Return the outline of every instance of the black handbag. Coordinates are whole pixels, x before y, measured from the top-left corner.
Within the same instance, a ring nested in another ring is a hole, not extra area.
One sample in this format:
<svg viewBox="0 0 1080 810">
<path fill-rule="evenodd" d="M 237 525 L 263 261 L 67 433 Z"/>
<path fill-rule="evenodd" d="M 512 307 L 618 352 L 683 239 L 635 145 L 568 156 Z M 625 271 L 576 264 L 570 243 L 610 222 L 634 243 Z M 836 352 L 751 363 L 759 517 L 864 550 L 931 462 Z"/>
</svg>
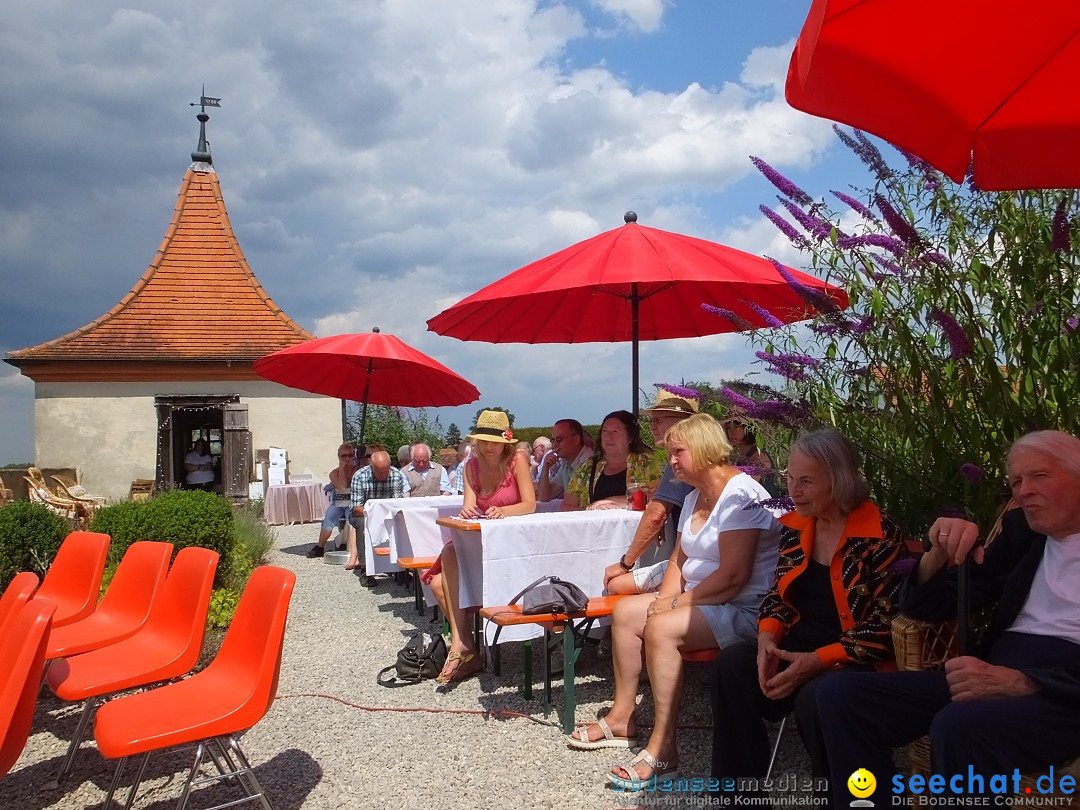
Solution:
<svg viewBox="0 0 1080 810">
<path fill-rule="evenodd" d="M 377 674 L 377 684 L 388 687 L 398 687 L 418 683 L 424 680 L 434 679 L 441 671 L 447 659 L 447 648 L 442 635 L 418 632 L 413 635 L 402 649 L 398 652 L 395 664 L 384 668 Z M 385 677 L 393 671 L 393 676 Z"/>
<path fill-rule="evenodd" d="M 554 576 L 546 576 L 538 579 L 525 588 L 508 603 L 512 605 L 521 600 L 521 612 L 528 615 L 550 613 L 568 614 L 583 611 L 587 605 L 589 597 L 575 584 Z"/>
</svg>

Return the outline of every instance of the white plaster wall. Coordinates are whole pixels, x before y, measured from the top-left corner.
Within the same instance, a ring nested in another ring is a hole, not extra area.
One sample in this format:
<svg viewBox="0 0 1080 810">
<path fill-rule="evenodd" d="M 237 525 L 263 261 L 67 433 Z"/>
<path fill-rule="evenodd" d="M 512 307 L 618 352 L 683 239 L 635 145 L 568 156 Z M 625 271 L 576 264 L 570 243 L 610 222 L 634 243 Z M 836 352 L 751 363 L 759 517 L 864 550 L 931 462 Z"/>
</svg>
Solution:
<svg viewBox="0 0 1080 810">
<path fill-rule="evenodd" d="M 156 465 L 156 396 L 216 396 L 239 395 L 241 403 L 247 404 L 253 448 L 282 447 L 288 451 L 292 473 L 312 472 L 318 480 L 327 481 L 327 472 L 336 465 L 336 449 L 341 441 L 340 401 L 295 390 L 270 382 L 216 383 L 38 383 L 35 389 L 35 456 L 37 467 L 78 467 L 81 481 L 88 491 L 114 499 L 126 498 L 132 479 L 154 477 Z"/>
</svg>

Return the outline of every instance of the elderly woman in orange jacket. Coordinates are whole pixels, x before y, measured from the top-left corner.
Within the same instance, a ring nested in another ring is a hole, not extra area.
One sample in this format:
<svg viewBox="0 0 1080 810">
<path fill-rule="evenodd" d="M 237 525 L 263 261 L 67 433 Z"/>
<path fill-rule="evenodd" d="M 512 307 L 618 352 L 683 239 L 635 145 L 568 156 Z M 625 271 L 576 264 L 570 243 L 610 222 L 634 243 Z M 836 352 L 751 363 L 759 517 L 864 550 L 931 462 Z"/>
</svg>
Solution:
<svg viewBox="0 0 1080 810">
<path fill-rule="evenodd" d="M 786 485 L 796 510 L 779 519 L 783 527 L 775 584 L 760 605 L 757 640 L 723 649 L 717 659 L 712 688 L 713 730 L 712 776 L 717 779 L 762 778 L 766 773 L 770 751 L 763 720 L 778 721 L 793 710 L 816 777 L 828 778 L 829 770 L 818 726 L 815 693 L 821 679 L 836 670 L 894 666 L 889 623 L 903 577 L 896 564 L 907 555 L 899 533 L 868 498 L 868 486 L 859 469 L 860 459 L 856 447 L 836 430 L 828 429 L 803 435 L 790 448 Z"/>
</svg>

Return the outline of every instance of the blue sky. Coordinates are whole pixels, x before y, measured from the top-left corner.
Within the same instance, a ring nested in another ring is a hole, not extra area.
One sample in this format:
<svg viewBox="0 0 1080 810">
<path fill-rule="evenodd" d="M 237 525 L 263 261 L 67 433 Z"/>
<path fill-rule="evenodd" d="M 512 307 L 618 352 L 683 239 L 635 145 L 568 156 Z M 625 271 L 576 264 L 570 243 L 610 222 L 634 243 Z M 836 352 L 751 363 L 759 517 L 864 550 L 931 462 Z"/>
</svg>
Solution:
<svg viewBox="0 0 1080 810">
<path fill-rule="evenodd" d="M 311 0 L 300 15 L 292 3 L 242 0 L 198 10 L 157 0 L 128 7 L 109 0 L 45 1 L 10 8 L 0 39 L 0 173 L 0 271 L 6 291 L 0 303 L 0 353 L 53 339 L 100 316 L 128 292 L 150 262 L 168 223 L 198 130 L 191 107 L 202 84 L 223 106 L 213 111 L 208 134 L 234 228 L 255 274 L 287 313 L 320 336 L 382 327 L 437 358 L 481 388 L 479 404 L 430 412 L 465 429 L 479 405 L 501 405 L 516 413 L 520 425 L 546 424 L 564 415 L 590 422 L 630 403 L 628 345 L 536 346 L 469 344 L 425 332 L 426 318 L 514 269 L 621 223 L 624 210 L 635 209 L 644 225 L 686 233 L 802 265 L 757 208 L 775 202 L 774 189 L 749 165 L 748 154 L 759 154 L 818 196 L 866 177 L 830 133 L 829 123 L 789 109 L 782 97 L 783 74 L 810 0 L 664 2 L 660 0 L 474 0 L 453 4 L 424 0 L 371 3 Z M 642 345 L 642 383 L 738 376 L 753 370 L 753 349 L 738 335 Z M 33 459 L 33 385 L 4 363 L 0 375 L 0 464 Z"/>
</svg>

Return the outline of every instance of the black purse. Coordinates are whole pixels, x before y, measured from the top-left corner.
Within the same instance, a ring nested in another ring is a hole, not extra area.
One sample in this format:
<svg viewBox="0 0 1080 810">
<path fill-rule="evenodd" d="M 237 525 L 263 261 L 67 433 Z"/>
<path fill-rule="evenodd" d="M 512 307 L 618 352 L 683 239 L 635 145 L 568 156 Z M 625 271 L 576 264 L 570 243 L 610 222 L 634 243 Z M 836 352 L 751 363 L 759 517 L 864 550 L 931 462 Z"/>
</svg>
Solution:
<svg viewBox="0 0 1080 810">
<path fill-rule="evenodd" d="M 521 600 L 521 612 L 528 615 L 550 613 L 568 614 L 583 611 L 587 605 L 589 597 L 575 584 L 555 576 L 546 576 L 538 579 L 524 589 L 509 602 L 510 606 Z"/>
<path fill-rule="evenodd" d="M 395 664 L 384 668 L 377 674 L 377 683 L 382 686 L 397 687 L 414 684 L 426 680 L 435 678 L 443 668 L 447 657 L 447 648 L 442 635 L 418 632 L 413 635 L 402 649 L 398 652 Z M 392 671 L 394 675 L 386 677 Z"/>
</svg>

